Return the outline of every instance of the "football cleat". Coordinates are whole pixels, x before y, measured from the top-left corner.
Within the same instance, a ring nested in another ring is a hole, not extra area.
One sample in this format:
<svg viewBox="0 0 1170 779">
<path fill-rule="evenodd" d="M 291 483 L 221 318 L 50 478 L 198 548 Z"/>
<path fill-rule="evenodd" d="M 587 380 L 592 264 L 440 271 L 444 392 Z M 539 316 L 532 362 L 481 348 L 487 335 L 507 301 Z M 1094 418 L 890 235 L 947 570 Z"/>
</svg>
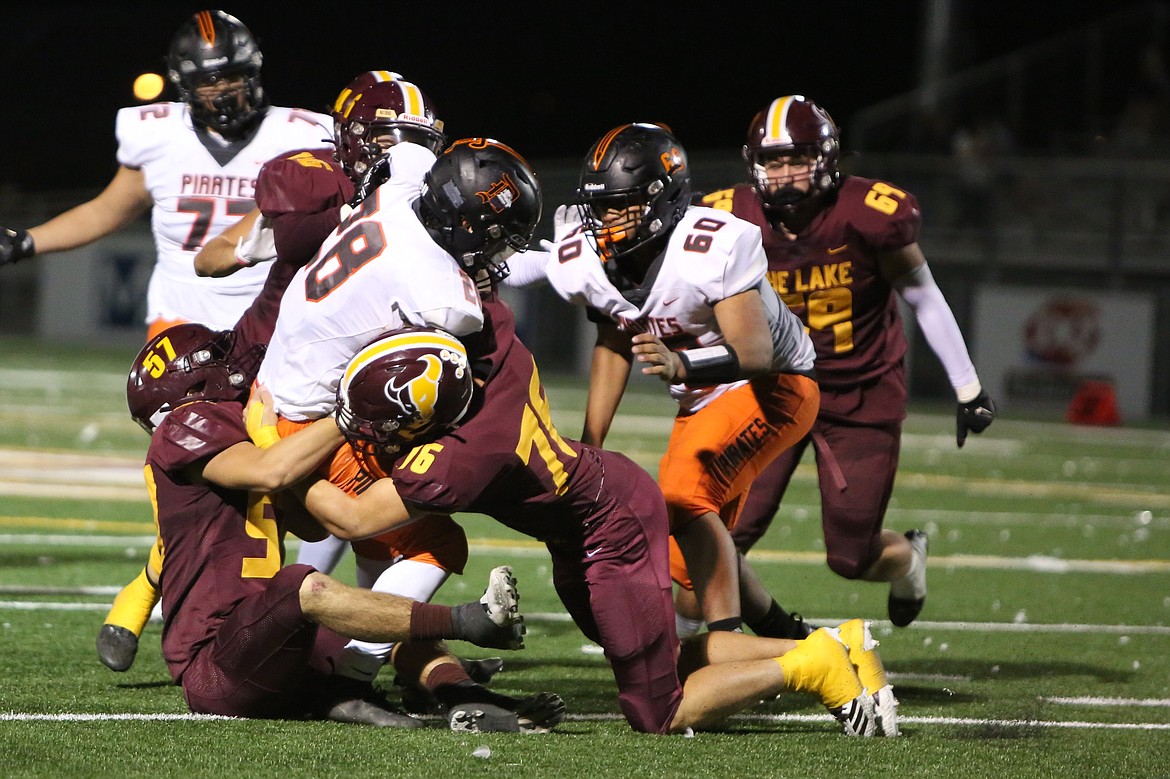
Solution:
<svg viewBox="0 0 1170 779">
<path fill-rule="evenodd" d="M 533 733 L 546 733 L 564 720 L 566 715 L 566 707 L 560 696 L 546 692 L 519 699 L 513 710 L 494 704 L 483 702 L 459 704 L 451 707 L 447 716 L 450 729 L 455 732 L 470 733 L 500 732 Z"/>
<path fill-rule="evenodd" d="M 888 612 L 890 620 L 895 626 L 902 627 L 910 625 L 918 616 L 923 608 L 927 593 L 926 580 L 926 566 L 928 547 L 928 537 L 926 533 L 916 529 L 905 532 L 905 536 L 911 544 L 913 559 L 910 572 L 901 578 L 892 582 L 888 599 Z"/>
<path fill-rule="evenodd" d="M 452 616 L 456 637 L 482 647 L 516 650 L 523 648 L 526 628 L 518 607 L 519 595 L 516 586 L 516 581 L 509 566 L 499 566 L 490 572 L 488 585 L 483 596 L 478 600 L 452 607 Z"/>
<path fill-rule="evenodd" d="M 471 659 L 461 658 L 460 662 L 465 671 L 473 681 L 479 684 L 488 684 L 496 674 L 502 672 L 504 663 L 503 659 L 499 657 L 490 657 L 481 659 Z"/>
<path fill-rule="evenodd" d="M 127 628 L 107 623 L 102 625 L 97 636 L 96 643 L 97 652 L 101 662 L 115 672 L 124 672 L 131 667 L 135 659 L 139 643 L 139 637 Z"/>
<path fill-rule="evenodd" d="M 424 722 L 407 714 L 396 711 L 383 700 L 368 697 L 366 698 L 354 698 L 336 702 L 326 713 L 325 718 L 330 721 L 387 728 L 417 728 L 423 726 Z"/>
<path fill-rule="evenodd" d="M 846 735 L 868 737 L 875 735 L 874 702 L 859 677 L 850 659 L 848 650 L 834 629 L 820 628 L 798 643 L 796 647 L 777 659 L 785 675 L 785 685 L 790 690 L 809 693 L 817 696 L 829 711 L 842 725 Z"/>
<path fill-rule="evenodd" d="M 511 629 L 511 638 L 506 649 L 522 649 L 524 645 L 524 635 L 526 631 L 518 606 L 519 595 L 517 589 L 517 583 L 510 566 L 498 566 L 490 572 L 488 585 L 480 601 L 489 619 L 497 626 Z"/>
<path fill-rule="evenodd" d="M 869 620 L 854 619 L 841 624 L 838 629 L 840 637 L 847 647 L 850 659 L 862 683 L 871 694 L 874 701 L 874 710 L 881 733 L 889 738 L 899 736 L 898 716 L 897 712 L 898 702 L 889 683 L 884 666 L 876 651 L 879 642 L 872 638 Z"/>
</svg>

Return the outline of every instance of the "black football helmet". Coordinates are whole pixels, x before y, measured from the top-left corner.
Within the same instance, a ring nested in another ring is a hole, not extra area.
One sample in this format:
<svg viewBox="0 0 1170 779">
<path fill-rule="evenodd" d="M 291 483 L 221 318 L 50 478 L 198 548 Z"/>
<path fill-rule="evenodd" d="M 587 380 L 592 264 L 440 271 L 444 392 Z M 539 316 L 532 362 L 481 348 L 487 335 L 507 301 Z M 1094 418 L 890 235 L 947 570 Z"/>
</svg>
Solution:
<svg viewBox="0 0 1170 779">
<path fill-rule="evenodd" d="M 132 417 L 147 433 L 152 433 L 165 416 L 179 405 L 196 400 L 222 401 L 241 400 L 247 395 L 266 348 L 260 344 L 235 355 L 236 336 L 233 331 L 214 331 L 201 324 L 186 323 L 171 327 L 151 339 L 139 352 L 129 374 L 127 384 L 127 402 Z"/>
<path fill-rule="evenodd" d="M 650 242 L 668 235 L 685 213 L 690 199 L 691 181 L 687 155 L 681 144 L 664 125 L 645 123 L 621 125 L 611 130 L 593 144 L 586 156 L 575 199 L 584 226 L 599 255 L 607 262 L 627 254 Z M 622 211 L 637 206 L 642 208 L 636 223 L 606 227 L 602 222 L 608 210 Z"/>
<path fill-rule="evenodd" d="M 358 454 L 392 453 L 431 441 L 454 429 L 467 412 L 475 389 L 466 349 L 457 338 L 442 330 L 417 327 L 405 327 L 387 334 L 359 351 L 345 369 L 337 389 L 337 425 Z"/>
<path fill-rule="evenodd" d="M 433 104 L 420 88 L 389 71 L 369 71 L 358 76 L 339 94 L 331 112 L 334 120 L 336 156 L 346 174 L 355 180 L 360 179 L 374 159 L 383 154 L 387 145 L 403 142 L 417 143 L 438 154 L 446 143 L 442 120 L 437 119 Z"/>
<path fill-rule="evenodd" d="M 460 263 L 461 267 L 473 278 L 482 270 L 494 281 L 502 280 L 509 272 L 506 261 L 512 253 L 526 250 L 541 216 L 542 196 L 538 181 L 525 160 L 511 148 L 495 140 L 486 138 L 469 138 L 456 141 L 441 153 L 426 175 L 415 209 L 431 237 Z"/>
<path fill-rule="evenodd" d="M 742 153 L 757 192 L 766 206 L 779 209 L 791 208 L 807 198 L 836 189 L 840 182 L 839 162 L 840 154 L 840 141 L 838 128 L 828 113 L 816 103 L 800 95 L 788 95 L 774 100 L 751 120 Z M 807 156 L 815 162 L 809 188 L 806 192 L 787 185 L 771 192 L 764 166 L 768 160 L 791 155 Z"/>
<path fill-rule="evenodd" d="M 182 24 L 172 40 L 167 58 L 168 79 L 178 88 L 180 99 L 188 105 L 195 125 L 212 128 L 226 137 L 237 137 L 247 132 L 266 112 L 268 104 L 260 79 L 262 55 L 252 34 L 238 19 L 220 10 L 204 10 L 195 14 Z M 210 100 L 200 99 L 195 90 L 200 86 L 214 85 L 224 78 L 243 77 L 243 85 L 239 90 L 231 89 Z"/>
</svg>

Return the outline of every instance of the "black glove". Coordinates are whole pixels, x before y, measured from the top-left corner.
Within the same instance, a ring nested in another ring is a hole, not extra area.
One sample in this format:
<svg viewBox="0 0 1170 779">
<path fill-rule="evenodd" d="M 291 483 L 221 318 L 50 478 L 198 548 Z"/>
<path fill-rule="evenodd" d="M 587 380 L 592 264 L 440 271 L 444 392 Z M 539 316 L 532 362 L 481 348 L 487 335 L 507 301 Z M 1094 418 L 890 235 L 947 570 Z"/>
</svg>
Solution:
<svg viewBox="0 0 1170 779">
<path fill-rule="evenodd" d="M 962 448 L 969 432 L 979 434 L 991 424 L 995 415 L 995 406 L 986 391 L 981 390 L 976 398 L 968 402 L 958 404 L 956 421 L 957 441 L 958 448 Z"/>
<path fill-rule="evenodd" d="M 356 186 L 355 193 L 346 204 L 355 209 L 375 190 L 390 178 L 390 161 L 388 155 L 382 155 L 374 160 L 369 166 Z"/>
<path fill-rule="evenodd" d="M 31 257 L 35 254 L 34 240 L 26 230 L 15 230 L 7 228 L 0 228 L 0 267 L 9 264 Z"/>
</svg>

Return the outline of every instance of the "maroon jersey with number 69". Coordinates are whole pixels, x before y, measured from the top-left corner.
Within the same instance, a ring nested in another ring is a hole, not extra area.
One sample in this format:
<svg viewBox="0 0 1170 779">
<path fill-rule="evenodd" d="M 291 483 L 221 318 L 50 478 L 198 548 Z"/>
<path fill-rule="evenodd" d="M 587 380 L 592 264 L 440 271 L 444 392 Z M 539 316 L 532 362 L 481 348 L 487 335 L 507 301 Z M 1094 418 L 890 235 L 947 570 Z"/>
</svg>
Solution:
<svg viewBox="0 0 1170 779">
<path fill-rule="evenodd" d="M 761 227 L 768 264 L 768 279 L 790 309 L 804 322 L 815 347 L 818 380 L 823 389 L 846 389 L 880 376 L 901 363 L 907 349 L 893 289 L 878 271 L 877 254 L 917 242 L 922 218 L 914 195 L 881 180 L 846 176 L 825 207 L 794 240 L 770 225 L 752 185 L 742 184 L 704 196 L 702 204 L 728 211 Z"/>
</svg>

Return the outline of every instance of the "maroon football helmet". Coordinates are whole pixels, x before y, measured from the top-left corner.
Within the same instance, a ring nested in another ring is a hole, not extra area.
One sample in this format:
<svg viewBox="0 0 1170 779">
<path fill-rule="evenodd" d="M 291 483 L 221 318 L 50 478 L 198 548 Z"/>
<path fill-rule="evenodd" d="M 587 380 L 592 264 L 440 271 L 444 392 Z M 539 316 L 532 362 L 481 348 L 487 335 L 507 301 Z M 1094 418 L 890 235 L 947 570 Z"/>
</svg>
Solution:
<svg viewBox="0 0 1170 779">
<path fill-rule="evenodd" d="M 437 154 L 445 144 L 442 121 L 437 119 L 433 105 L 420 88 L 389 71 L 369 71 L 358 76 L 339 94 L 332 111 L 337 158 L 346 174 L 356 181 L 364 174 L 372 160 L 382 155 L 387 145 L 403 142 L 417 143 Z"/>
<path fill-rule="evenodd" d="M 840 183 L 838 164 L 840 155 L 840 141 L 837 127 L 827 111 L 814 102 L 800 95 L 789 95 L 776 99 L 755 115 L 748 128 L 747 139 L 742 152 L 758 194 L 766 205 L 773 208 L 790 208 L 806 198 L 834 190 Z M 814 160 L 815 164 L 808 192 L 803 192 L 794 187 L 784 187 L 770 192 L 764 165 L 768 160 L 790 155 L 802 155 Z"/>
<path fill-rule="evenodd" d="M 343 434 L 360 451 L 363 444 L 373 444 L 378 450 L 393 453 L 402 448 L 427 443 L 454 429 L 466 413 L 472 398 L 474 386 L 467 354 L 461 341 L 444 331 L 430 328 L 408 327 L 391 332 L 358 352 L 347 366 L 337 389 L 337 423 Z"/>
<path fill-rule="evenodd" d="M 247 393 L 264 353 L 264 346 L 256 346 L 239 355 L 234 355 L 236 335 L 233 331 L 214 331 L 202 325 L 187 323 L 170 327 L 149 341 L 138 354 L 129 374 L 127 385 L 127 402 L 132 417 L 147 433 L 152 433 L 165 416 L 179 405 L 196 400 L 224 401 L 241 400 Z"/>
</svg>

